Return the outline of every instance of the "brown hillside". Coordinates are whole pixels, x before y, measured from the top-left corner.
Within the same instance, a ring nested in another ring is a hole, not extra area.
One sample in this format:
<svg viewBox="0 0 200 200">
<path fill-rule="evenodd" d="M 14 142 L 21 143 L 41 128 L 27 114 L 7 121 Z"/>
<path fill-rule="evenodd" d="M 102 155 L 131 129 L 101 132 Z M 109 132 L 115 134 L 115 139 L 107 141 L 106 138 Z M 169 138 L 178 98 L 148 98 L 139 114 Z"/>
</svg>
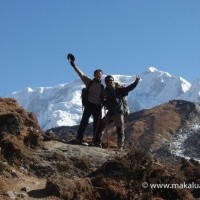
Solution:
<svg viewBox="0 0 200 200">
<path fill-rule="evenodd" d="M 130 115 L 126 125 L 126 145 L 129 145 L 130 142 L 135 145 L 137 144 L 147 150 L 151 149 L 152 150 L 156 150 L 160 148 L 165 141 L 170 141 L 173 135 L 178 133 L 179 129 L 183 128 L 186 124 L 193 123 L 197 118 L 198 120 L 199 113 L 197 109 L 197 105 L 194 103 L 186 101 L 175 101 L 175 100 L 164 104 L 148 110 L 143 110 L 139 112 Z"/>
<path fill-rule="evenodd" d="M 110 148 L 104 148 L 90 147 L 69 144 L 65 141 L 57 141 L 53 133 L 48 132 L 48 136 L 41 130 L 34 114 L 22 109 L 14 99 L 6 98 L 7 99 L 0 98 L 0 177 L 1 181 L 0 188 L 0 199 L 4 200 L 13 199 L 33 199 L 44 200 L 48 199 L 57 200 L 66 199 L 70 200 L 74 199 L 99 200 L 115 199 L 122 200 L 149 199 L 172 199 L 191 200 L 200 198 L 200 188 L 182 188 L 185 182 L 189 187 L 193 182 L 196 186 L 200 185 L 200 164 L 192 159 L 188 160 L 170 154 L 170 159 L 164 161 L 168 158 L 158 159 L 153 151 L 161 149 L 165 142 L 170 140 L 179 130 L 199 120 L 199 106 L 193 103 L 184 101 L 172 101 L 149 110 L 144 110 L 130 115 L 126 125 L 126 149 L 119 152 Z M 75 136 L 76 128 L 70 126 L 70 131 L 65 127 L 60 128 L 62 134 L 57 133 L 60 138 L 64 133 L 66 138 Z M 104 147 L 109 139 L 112 141 L 116 134 L 113 127 L 109 127 L 108 133 L 104 135 Z M 169 184 L 169 186 L 176 184 L 177 188 L 151 188 L 149 184 Z M 172 157 L 175 157 L 176 162 L 172 162 Z M 132 147 L 137 145 L 137 149 Z"/>
<path fill-rule="evenodd" d="M 151 109 L 139 111 L 140 112 L 131 113 L 126 121 L 125 128 L 125 135 L 126 133 L 125 143 L 126 147 L 138 145 L 148 151 L 148 150 L 155 151 L 161 148 L 163 144 L 168 142 L 182 129 L 186 126 L 194 123 L 199 121 L 200 111 L 200 106 L 192 102 L 185 101 L 181 100 L 174 100 L 167 103 L 158 106 Z M 76 133 L 78 129 L 78 126 L 68 127 L 65 126 L 52 129 L 52 130 L 60 139 L 68 140 L 76 137 Z M 104 147 L 111 147 L 116 144 L 116 130 L 114 126 L 110 124 L 105 131 L 103 138 Z M 85 136 L 92 136 L 92 125 L 90 124 L 85 132 Z"/>
</svg>

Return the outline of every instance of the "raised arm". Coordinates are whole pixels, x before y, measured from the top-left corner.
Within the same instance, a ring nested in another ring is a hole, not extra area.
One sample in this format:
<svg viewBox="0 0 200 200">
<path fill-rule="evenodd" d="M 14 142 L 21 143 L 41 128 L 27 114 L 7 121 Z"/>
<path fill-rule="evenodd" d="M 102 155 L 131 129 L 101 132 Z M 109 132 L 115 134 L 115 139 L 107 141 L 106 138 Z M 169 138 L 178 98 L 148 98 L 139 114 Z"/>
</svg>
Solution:
<svg viewBox="0 0 200 200">
<path fill-rule="evenodd" d="M 126 87 L 118 88 L 118 95 L 121 96 L 127 96 L 128 92 L 132 91 L 138 84 L 140 80 L 140 78 L 137 74 L 135 81 L 133 83 Z"/>
<path fill-rule="evenodd" d="M 78 75 L 85 85 L 88 85 L 91 80 L 91 79 L 86 76 L 79 67 L 76 66 L 75 62 L 75 58 L 73 54 L 69 53 L 67 56 L 67 58 L 70 64 L 74 69 L 75 71 Z"/>
<path fill-rule="evenodd" d="M 137 75 L 135 80 L 134 83 L 133 83 L 128 86 L 124 88 L 128 90 L 126 91 L 129 92 L 135 88 L 139 82 L 140 81 L 140 77 Z"/>
</svg>

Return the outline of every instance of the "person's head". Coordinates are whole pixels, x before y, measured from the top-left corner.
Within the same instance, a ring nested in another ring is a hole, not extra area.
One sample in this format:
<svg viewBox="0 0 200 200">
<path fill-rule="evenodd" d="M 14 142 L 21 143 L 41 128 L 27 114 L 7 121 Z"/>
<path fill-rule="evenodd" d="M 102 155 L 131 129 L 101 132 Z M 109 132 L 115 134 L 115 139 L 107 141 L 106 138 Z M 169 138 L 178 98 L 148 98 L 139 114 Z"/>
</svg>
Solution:
<svg viewBox="0 0 200 200">
<path fill-rule="evenodd" d="M 105 78 L 105 82 L 106 86 L 112 86 L 114 84 L 114 80 L 113 76 L 109 75 L 108 74 Z"/>
<path fill-rule="evenodd" d="M 100 69 L 98 69 L 94 71 L 94 75 L 93 73 L 95 79 L 97 80 L 101 80 L 102 74 L 103 76 L 103 71 Z"/>
</svg>

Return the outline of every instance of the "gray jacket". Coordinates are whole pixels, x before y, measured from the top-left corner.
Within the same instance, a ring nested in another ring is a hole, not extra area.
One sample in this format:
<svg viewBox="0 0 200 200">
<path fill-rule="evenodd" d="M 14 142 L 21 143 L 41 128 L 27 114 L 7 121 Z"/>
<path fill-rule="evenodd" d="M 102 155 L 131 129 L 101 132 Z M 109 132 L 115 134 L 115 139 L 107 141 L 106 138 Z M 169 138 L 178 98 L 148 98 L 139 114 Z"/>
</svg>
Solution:
<svg viewBox="0 0 200 200">
<path fill-rule="evenodd" d="M 88 87 L 88 86 L 92 80 L 93 82 L 89 89 L 88 100 L 89 102 L 97 105 L 101 105 L 102 101 L 103 93 L 101 83 L 101 81 L 97 81 L 93 80 L 84 74 L 77 66 L 73 66 L 74 70 L 76 71 L 80 78 L 82 80 L 86 87 Z"/>
</svg>

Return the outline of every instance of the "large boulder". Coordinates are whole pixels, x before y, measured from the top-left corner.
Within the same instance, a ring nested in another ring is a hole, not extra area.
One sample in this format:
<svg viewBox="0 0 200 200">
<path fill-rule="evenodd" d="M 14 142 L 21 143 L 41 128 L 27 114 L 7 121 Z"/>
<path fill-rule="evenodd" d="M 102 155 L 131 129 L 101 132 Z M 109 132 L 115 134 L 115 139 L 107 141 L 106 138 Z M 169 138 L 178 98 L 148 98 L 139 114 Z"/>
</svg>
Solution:
<svg viewBox="0 0 200 200">
<path fill-rule="evenodd" d="M 19 105 L 15 99 L 9 98 L 0 98 L 0 142 L 1 152 L 5 159 L 10 163 L 16 163 L 20 164 L 21 160 L 31 154 L 31 148 L 35 148 L 42 145 L 42 138 L 43 132 L 38 124 L 37 119 L 34 114 L 25 110 Z"/>
</svg>

